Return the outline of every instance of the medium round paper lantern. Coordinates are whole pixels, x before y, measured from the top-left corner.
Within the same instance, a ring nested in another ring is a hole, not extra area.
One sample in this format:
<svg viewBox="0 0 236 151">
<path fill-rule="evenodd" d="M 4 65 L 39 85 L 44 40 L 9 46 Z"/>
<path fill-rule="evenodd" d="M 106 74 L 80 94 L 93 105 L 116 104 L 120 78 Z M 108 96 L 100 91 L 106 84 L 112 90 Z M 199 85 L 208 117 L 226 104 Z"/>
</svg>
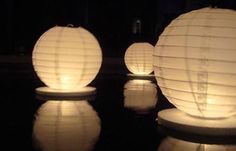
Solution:
<svg viewBox="0 0 236 151">
<path fill-rule="evenodd" d="M 168 25 L 160 36 L 155 48 L 154 57 L 154 70 L 157 81 L 163 93 L 168 99 L 173 104 L 179 109 L 191 115 L 206 118 L 225 118 L 236 114 L 236 33 L 236 11 L 226 9 L 204 8 L 203 9 L 195 10 L 179 16 Z"/>
<path fill-rule="evenodd" d="M 134 43 L 127 48 L 129 49 L 127 49 L 124 57 L 125 63 L 129 71 L 133 73 L 133 74 L 142 75 L 147 75 L 153 72 L 153 56 L 154 46 L 151 45 L 151 44 L 144 42 L 137 42 L 139 43 Z"/>
<path fill-rule="evenodd" d="M 147 111 L 151 109 L 155 108 L 157 101 L 157 92 L 156 85 L 150 81 L 148 80 L 131 80 L 127 82 L 124 87 L 124 106 L 127 108 L 134 109 L 132 110 L 139 111 Z"/>
<path fill-rule="evenodd" d="M 97 141 L 100 134 L 100 130 L 101 128 L 100 123 L 100 119 L 94 109 L 89 105 L 87 101 L 71 101 L 65 100 L 67 101 L 48 101 L 39 108 L 34 125 L 33 130 L 33 134 L 35 142 L 35 146 L 37 146 L 41 149 L 45 151 L 92 151 L 93 147 Z"/>
<path fill-rule="evenodd" d="M 178 139 L 171 137 L 166 137 L 161 143 L 158 149 L 158 151 L 184 151 L 182 150 L 191 151 L 235 151 L 236 149 L 236 145 L 232 144 L 213 144 L 197 143 L 186 141 Z"/>
<path fill-rule="evenodd" d="M 63 27 L 57 26 L 50 29 L 43 34 L 38 40 L 34 47 L 33 53 L 32 55 L 34 68 L 41 81 L 45 83 L 50 89 L 65 90 L 65 91 L 72 90 L 82 88 L 88 85 L 96 76 L 101 66 L 102 60 L 102 54 L 101 49 L 98 42 L 94 36 L 90 32 L 85 29 L 81 27 L 76 28 L 72 27 Z"/>
</svg>

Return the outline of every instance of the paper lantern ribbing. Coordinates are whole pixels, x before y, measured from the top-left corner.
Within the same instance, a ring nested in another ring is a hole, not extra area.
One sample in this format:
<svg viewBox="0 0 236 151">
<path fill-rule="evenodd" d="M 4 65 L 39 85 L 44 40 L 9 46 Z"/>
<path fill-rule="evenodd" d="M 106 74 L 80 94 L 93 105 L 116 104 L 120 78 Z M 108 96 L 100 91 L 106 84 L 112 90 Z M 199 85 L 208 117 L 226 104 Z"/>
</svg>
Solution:
<svg viewBox="0 0 236 151">
<path fill-rule="evenodd" d="M 100 119 L 97 114 L 93 109 L 88 103 L 87 101 L 71 101 L 65 100 L 67 101 L 48 101 L 39 108 L 34 125 L 33 130 L 33 134 L 35 138 L 36 146 L 45 151 L 92 151 L 93 147 L 98 139 L 100 132 L 101 128 L 100 123 Z"/>
<path fill-rule="evenodd" d="M 171 22 L 160 36 L 155 48 L 154 57 L 154 72 L 159 85 L 163 93 L 168 99 L 173 104 L 179 109 L 193 116 L 208 118 L 225 118 L 236 114 L 236 69 L 235 71 L 236 63 L 236 11 L 224 9 L 204 8 L 203 9 L 195 10 L 180 16 Z"/>
<path fill-rule="evenodd" d="M 152 55 L 153 55 L 154 48 L 151 44 L 144 42 L 140 42 L 138 43 L 134 43 L 127 48 L 129 49 L 127 49 L 124 57 L 125 63 L 129 71 L 133 73 L 133 74 L 142 75 L 147 75 L 153 72 L 153 59 Z"/>
<path fill-rule="evenodd" d="M 138 111 L 147 111 L 151 109 L 155 108 L 157 101 L 157 92 L 156 85 L 150 81 L 148 80 L 131 80 L 127 82 L 124 87 L 124 105 L 127 109 L 128 108 Z"/>
<path fill-rule="evenodd" d="M 63 90 L 67 91 L 81 88 L 87 86 L 96 76 L 101 66 L 102 58 L 102 54 L 101 49 L 98 42 L 94 36 L 88 31 L 81 27 L 76 28 L 72 27 L 63 27 L 57 26 L 52 28 L 47 31 L 40 37 L 35 45 L 32 56 L 33 60 L 33 65 L 36 72 L 39 77 L 48 87 L 52 89 Z"/>
</svg>

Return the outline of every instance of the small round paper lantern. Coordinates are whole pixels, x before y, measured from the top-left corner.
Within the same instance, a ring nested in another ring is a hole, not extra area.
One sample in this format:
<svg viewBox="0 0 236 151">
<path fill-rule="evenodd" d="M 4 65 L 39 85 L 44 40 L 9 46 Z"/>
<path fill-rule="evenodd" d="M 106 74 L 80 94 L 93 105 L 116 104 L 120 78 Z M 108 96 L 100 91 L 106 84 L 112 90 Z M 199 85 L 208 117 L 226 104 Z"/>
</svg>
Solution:
<svg viewBox="0 0 236 151">
<path fill-rule="evenodd" d="M 124 58 L 126 66 L 127 66 L 128 70 L 134 74 L 141 75 L 147 75 L 153 72 L 153 54 L 154 48 L 151 44 L 144 42 L 140 42 L 138 43 L 134 43 L 130 46 L 128 48 L 126 51 Z"/>
<path fill-rule="evenodd" d="M 180 16 L 171 22 L 160 36 L 155 48 L 154 57 L 154 70 L 157 81 L 163 93 L 168 99 L 173 104 L 179 109 L 191 115 L 204 118 L 225 118 L 236 114 L 236 50 L 236 11 L 226 9 L 204 8 L 203 9 L 195 10 Z"/>
<path fill-rule="evenodd" d="M 147 111 L 151 109 L 155 108 L 157 101 L 157 92 L 156 85 L 150 81 L 148 80 L 131 80 L 127 82 L 124 87 L 124 106 L 127 108 L 134 109 L 132 110 L 139 111 Z"/>
<path fill-rule="evenodd" d="M 158 151 L 184 151 L 182 150 L 191 151 L 235 151 L 236 149 L 236 145 L 232 144 L 212 144 L 196 143 L 182 140 L 171 137 L 166 137 L 161 143 L 158 149 Z"/>
<path fill-rule="evenodd" d="M 57 26 L 52 28 L 47 31 L 40 37 L 35 45 L 32 56 L 33 60 L 33 65 L 36 72 L 39 77 L 50 89 L 65 91 L 72 91 L 80 89 L 88 85 L 96 76 L 101 66 L 102 60 L 102 54 L 101 49 L 98 42 L 94 36 L 88 31 L 81 27 L 76 28 L 72 27 L 63 27 Z"/>
<path fill-rule="evenodd" d="M 34 125 L 33 129 L 33 133 L 35 140 L 35 145 L 41 149 L 45 151 L 59 151 L 57 150 L 64 151 L 92 151 L 93 147 L 97 141 L 100 134 L 100 130 L 101 128 L 100 123 L 100 119 L 94 109 L 89 105 L 87 101 L 80 100 L 78 101 L 71 101 L 65 100 L 67 101 L 48 101 L 39 108 Z"/>
</svg>

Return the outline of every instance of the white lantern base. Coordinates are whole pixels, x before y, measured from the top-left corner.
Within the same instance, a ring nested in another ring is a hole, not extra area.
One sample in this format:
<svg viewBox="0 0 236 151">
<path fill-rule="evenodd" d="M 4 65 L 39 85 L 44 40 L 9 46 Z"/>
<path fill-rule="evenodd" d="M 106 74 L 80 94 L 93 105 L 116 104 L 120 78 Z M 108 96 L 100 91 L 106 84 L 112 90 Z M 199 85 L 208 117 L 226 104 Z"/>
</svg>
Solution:
<svg viewBox="0 0 236 151">
<path fill-rule="evenodd" d="M 96 88 L 94 87 L 85 87 L 77 89 L 69 90 L 64 90 L 52 89 L 48 87 L 40 87 L 36 89 L 36 93 L 39 95 L 49 96 L 64 97 L 71 97 L 82 96 L 86 96 L 91 95 L 96 93 Z"/>
<path fill-rule="evenodd" d="M 128 76 L 135 77 L 155 77 L 155 75 L 153 74 L 127 74 Z"/>
<path fill-rule="evenodd" d="M 232 136 L 236 135 L 236 116 L 228 117 L 230 118 L 218 119 L 206 119 L 194 117 L 187 114 L 175 108 L 173 109 L 167 109 L 159 112 L 158 115 L 158 123 L 164 126 L 165 127 L 179 131 L 195 134 L 202 135 L 223 136 Z"/>
</svg>

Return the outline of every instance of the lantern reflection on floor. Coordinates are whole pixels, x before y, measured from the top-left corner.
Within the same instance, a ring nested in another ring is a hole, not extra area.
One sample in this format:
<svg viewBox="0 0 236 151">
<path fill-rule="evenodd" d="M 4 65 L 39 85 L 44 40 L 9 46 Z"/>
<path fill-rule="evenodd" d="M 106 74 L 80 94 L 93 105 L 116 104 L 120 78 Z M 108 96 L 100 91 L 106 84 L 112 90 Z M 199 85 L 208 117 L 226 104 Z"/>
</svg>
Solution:
<svg viewBox="0 0 236 151">
<path fill-rule="evenodd" d="M 157 92 L 156 85 L 150 81 L 148 80 L 143 80 L 137 79 L 135 80 L 130 80 L 125 84 L 124 89 L 124 105 L 125 107 L 136 111 L 140 111 L 144 112 L 149 110 L 155 108 L 157 101 Z"/>
<path fill-rule="evenodd" d="M 39 148 L 44 151 L 54 151 L 58 150 L 63 151 L 91 151 L 96 142 L 99 136 L 100 132 L 100 119 L 97 114 L 89 104 L 86 100 L 80 101 L 48 101 L 39 108 L 34 125 L 33 131 L 33 135 L 35 139 L 35 145 Z"/>
</svg>

